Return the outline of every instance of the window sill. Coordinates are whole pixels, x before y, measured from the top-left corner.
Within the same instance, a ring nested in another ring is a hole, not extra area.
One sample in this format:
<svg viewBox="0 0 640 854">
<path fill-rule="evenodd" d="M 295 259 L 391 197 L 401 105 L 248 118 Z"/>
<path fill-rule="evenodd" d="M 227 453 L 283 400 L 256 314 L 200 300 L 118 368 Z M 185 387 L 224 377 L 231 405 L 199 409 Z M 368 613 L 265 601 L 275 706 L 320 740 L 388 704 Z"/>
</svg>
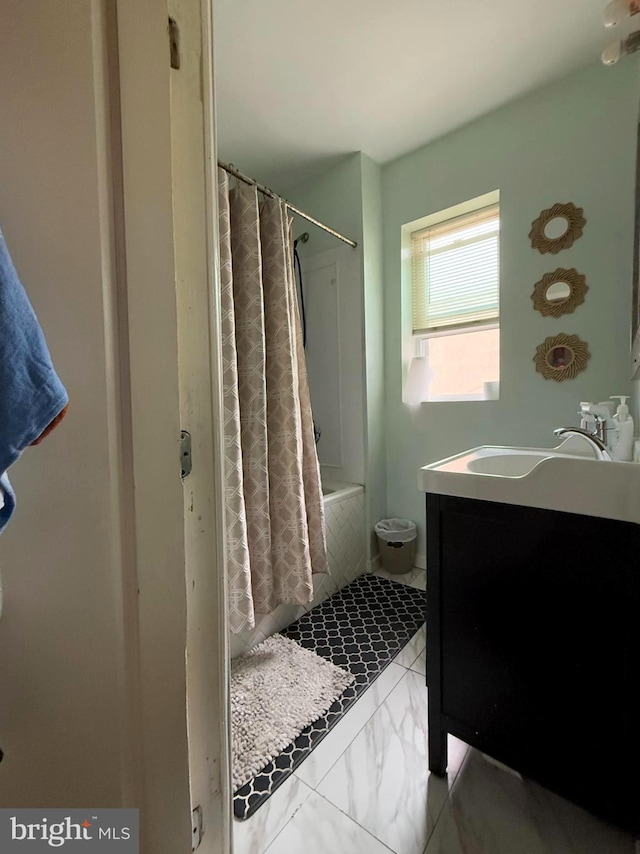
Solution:
<svg viewBox="0 0 640 854">
<path fill-rule="evenodd" d="M 483 402 L 498 402 L 500 398 L 492 397 L 488 397 L 483 394 L 463 394 L 459 395 L 443 395 L 430 397 L 422 402 L 426 403 L 439 402 L 474 402 L 478 401 Z"/>
</svg>

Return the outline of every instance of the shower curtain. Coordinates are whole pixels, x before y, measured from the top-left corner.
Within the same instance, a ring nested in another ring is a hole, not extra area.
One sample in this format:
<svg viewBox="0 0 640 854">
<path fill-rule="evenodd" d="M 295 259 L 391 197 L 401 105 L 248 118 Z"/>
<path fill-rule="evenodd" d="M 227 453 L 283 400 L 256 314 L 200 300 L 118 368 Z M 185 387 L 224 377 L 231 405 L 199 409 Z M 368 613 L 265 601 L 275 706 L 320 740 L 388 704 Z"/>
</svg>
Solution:
<svg viewBox="0 0 640 854">
<path fill-rule="evenodd" d="M 306 369 L 293 277 L 291 227 L 284 202 L 279 199 L 259 199 L 257 189 L 241 182 L 231 191 L 226 171 L 218 169 L 219 193 L 225 467 L 226 542 L 231 630 L 237 632 L 254 626 L 257 613 L 268 613 L 283 603 L 309 604 L 313 596 L 312 574 L 327 572 L 323 504 Z"/>
</svg>

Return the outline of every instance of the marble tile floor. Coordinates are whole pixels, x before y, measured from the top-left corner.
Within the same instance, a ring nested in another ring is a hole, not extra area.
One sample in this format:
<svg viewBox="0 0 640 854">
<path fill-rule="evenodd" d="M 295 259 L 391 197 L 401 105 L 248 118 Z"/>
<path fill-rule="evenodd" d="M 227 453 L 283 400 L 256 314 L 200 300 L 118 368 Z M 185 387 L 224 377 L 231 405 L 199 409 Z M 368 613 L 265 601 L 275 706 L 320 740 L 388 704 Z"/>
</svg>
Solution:
<svg viewBox="0 0 640 854">
<path fill-rule="evenodd" d="M 427 770 L 426 742 L 425 631 L 424 626 L 306 760 L 250 819 L 243 822 L 234 820 L 234 854 L 466 854 L 639 854 L 633 838 L 536 784 L 519 778 L 487 762 L 478 752 L 450 736 L 448 777 L 433 777 Z M 394 579 L 423 589 L 425 572 L 415 569 Z"/>
</svg>

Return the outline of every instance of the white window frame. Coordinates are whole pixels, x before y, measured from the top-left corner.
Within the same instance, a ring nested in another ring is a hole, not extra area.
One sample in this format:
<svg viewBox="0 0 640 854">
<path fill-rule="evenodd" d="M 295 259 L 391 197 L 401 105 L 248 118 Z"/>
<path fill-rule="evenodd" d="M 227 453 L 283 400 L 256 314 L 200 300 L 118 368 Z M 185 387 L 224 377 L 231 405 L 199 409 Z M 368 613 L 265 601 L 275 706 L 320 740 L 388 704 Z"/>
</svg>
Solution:
<svg viewBox="0 0 640 854">
<path fill-rule="evenodd" d="M 428 341 L 433 338 L 478 332 L 493 329 L 500 329 L 500 319 L 483 324 L 439 329 L 431 332 L 413 333 L 413 276 L 412 272 L 413 254 L 412 235 L 416 232 L 489 206 L 500 203 L 500 191 L 496 190 L 405 224 L 402 228 L 402 297 L 403 360 L 405 364 L 403 388 L 406 392 L 407 379 L 413 359 L 427 356 Z M 430 395 L 427 383 L 421 402 L 450 402 L 495 400 L 480 393 L 474 394 L 470 393 L 443 395 Z M 408 400 L 405 395 L 405 402 L 415 406 L 416 400 Z"/>
</svg>

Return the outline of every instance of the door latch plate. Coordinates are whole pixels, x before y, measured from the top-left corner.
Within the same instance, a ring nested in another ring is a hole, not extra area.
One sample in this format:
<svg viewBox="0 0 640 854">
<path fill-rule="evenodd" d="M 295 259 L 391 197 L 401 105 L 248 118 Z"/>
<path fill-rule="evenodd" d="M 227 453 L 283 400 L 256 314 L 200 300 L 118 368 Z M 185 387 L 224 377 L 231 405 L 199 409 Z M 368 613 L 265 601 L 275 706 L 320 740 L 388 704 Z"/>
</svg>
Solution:
<svg viewBox="0 0 640 854">
<path fill-rule="evenodd" d="M 182 430 L 180 436 L 180 448 L 181 470 L 181 476 L 183 480 L 186 477 L 191 473 L 192 467 L 191 444 L 191 437 L 189 432 Z"/>
</svg>

